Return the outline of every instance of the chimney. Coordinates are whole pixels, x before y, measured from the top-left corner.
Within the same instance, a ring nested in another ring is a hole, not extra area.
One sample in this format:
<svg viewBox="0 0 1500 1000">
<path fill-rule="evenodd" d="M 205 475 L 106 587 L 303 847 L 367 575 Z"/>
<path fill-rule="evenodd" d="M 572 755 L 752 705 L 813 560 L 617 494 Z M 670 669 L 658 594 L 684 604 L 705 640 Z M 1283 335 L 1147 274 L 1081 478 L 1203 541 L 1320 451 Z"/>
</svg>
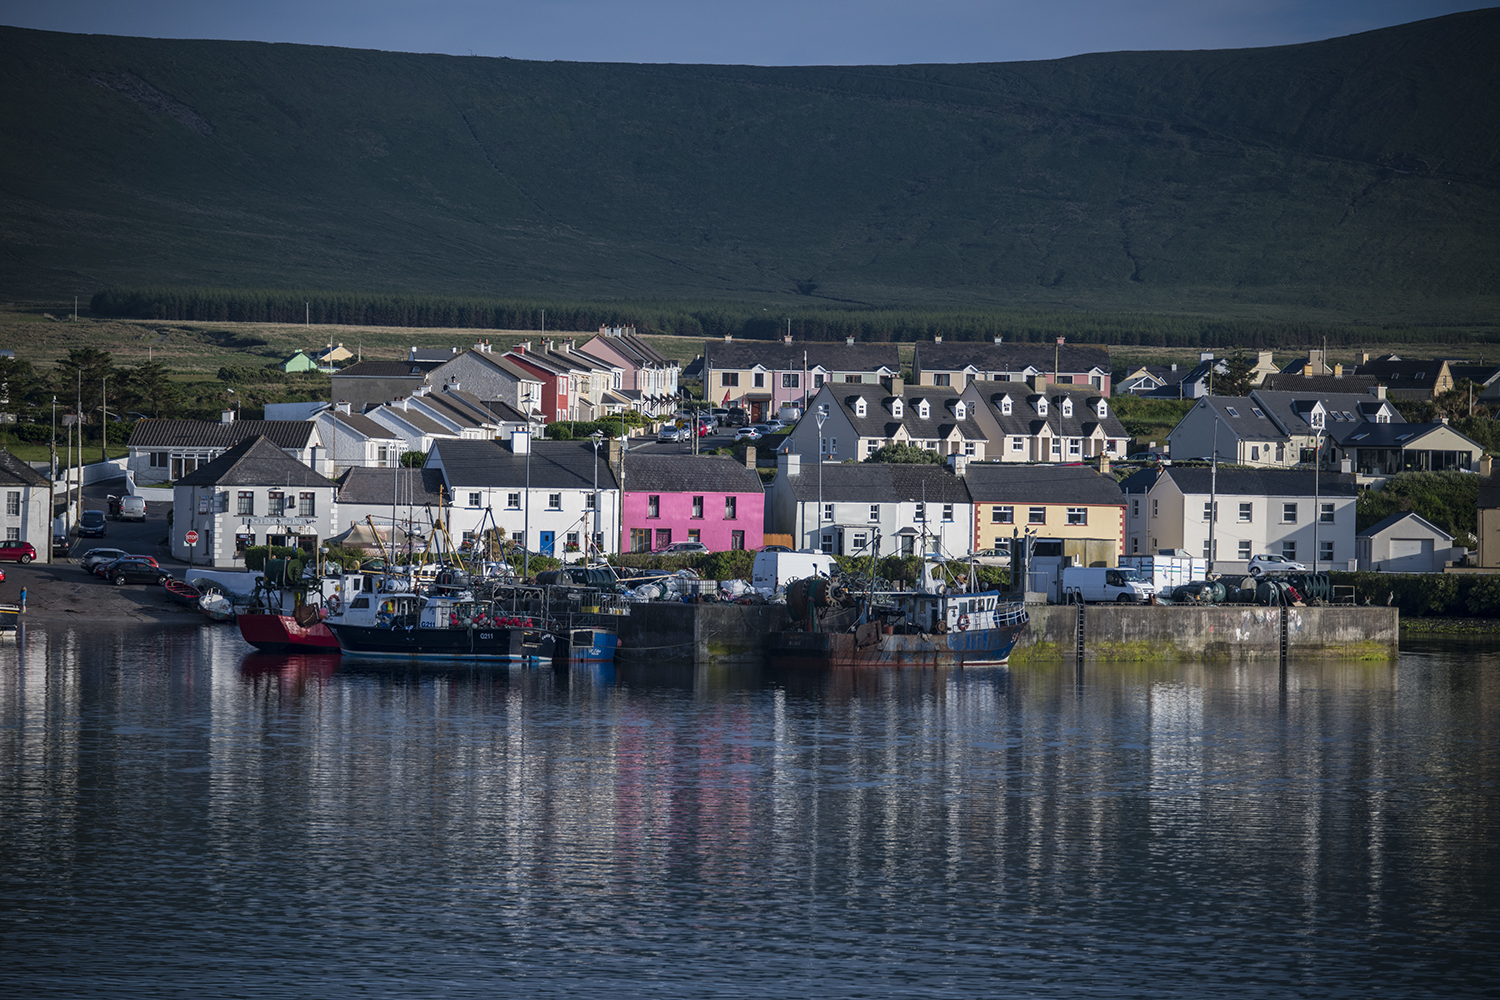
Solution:
<svg viewBox="0 0 1500 1000">
<path fill-rule="evenodd" d="M 1033 391 L 1045 393 L 1049 380 L 1045 374 L 1039 373 L 1031 377 L 1029 383 Z"/>
<path fill-rule="evenodd" d="M 410 349 L 408 360 L 415 360 L 416 352 L 417 352 L 417 348 L 414 344 Z"/>
<path fill-rule="evenodd" d="M 346 414 L 351 414 L 351 404 L 346 400 L 341 400 L 336 403 L 334 408 L 336 412 Z"/>
<path fill-rule="evenodd" d="M 751 445 L 746 447 L 744 460 L 746 469 L 754 472 L 757 467 L 757 450 L 755 446 Z"/>
<path fill-rule="evenodd" d="M 853 346 L 855 342 L 854 337 L 850 335 L 846 337 L 846 346 Z"/>
<path fill-rule="evenodd" d="M 933 340 L 934 344 L 938 344 L 942 343 L 942 334 L 935 334 Z"/>
<path fill-rule="evenodd" d="M 461 391 L 461 384 L 455 376 L 449 382 L 444 384 L 443 388 L 445 392 L 456 392 Z"/>
<path fill-rule="evenodd" d="M 612 438 L 608 440 L 608 452 L 607 459 L 609 467 L 613 470 L 618 478 L 623 451 L 622 446 L 622 439 L 618 438 Z"/>
<path fill-rule="evenodd" d="M 1098 457 L 1098 471 L 1101 476 L 1108 476 L 1111 474 L 1111 464 L 1109 459 L 1106 454 L 1101 453 Z"/>
<path fill-rule="evenodd" d="M 1333 373 L 1335 378 L 1342 378 L 1344 373 L 1342 364 L 1336 364 L 1333 368 Z"/>
<path fill-rule="evenodd" d="M 1205 352 L 1200 352 L 1199 359 L 1200 363 L 1208 361 L 1214 360 L 1214 353 L 1210 350 Z"/>
<path fill-rule="evenodd" d="M 1493 475 L 1493 459 L 1490 455 L 1485 455 L 1480 458 L 1479 463 L 1478 474 L 1483 477 L 1487 478 Z"/>
<path fill-rule="evenodd" d="M 733 337 L 731 333 L 726 332 L 724 335 L 724 341 L 727 343 L 732 342 Z"/>
<path fill-rule="evenodd" d="M 518 429 L 512 431 L 511 437 L 512 451 L 514 455 L 526 455 L 530 453 L 531 447 L 530 437 L 531 433 L 529 429 Z"/>
<path fill-rule="evenodd" d="M 1382 400 L 1386 400 L 1386 387 L 1378 384 L 1370 387 L 1370 393 L 1378 399 Z"/>
<path fill-rule="evenodd" d="M 782 340 L 784 344 L 791 344 L 793 340 L 791 333 L 787 332 L 782 336 Z"/>
<path fill-rule="evenodd" d="M 512 348 L 518 353 L 525 353 L 530 351 L 532 345 L 530 339 L 519 343 Z"/>
<path fill-rule="evenodd" d="M 1361 352 L 1360 357 L 1360 364 L 1363 365 L 1368 364 L 1370 357 L 1368 352 Z"/>
<path fill-rule="evenodd" d="M 966 475 L 967 467 L 970 460 L 968 456 L 955 452 L 949 455 L 948 460 L 948 464 L 955 476 L 962 478 Z"/>
<path fill-rule="evenodd" d="M 1176 363 L 1172 363 L 1169 370 L 1176 372 L 1178 367 Z"/>
<path fill-rule="evenodd" d="M 1003 343 L 1003 337 L 998 335 L 993 338 L 993 342 L 995 345 L 999 345 Z"/>
<path fill-rule="evenodd" d="M 234 422 L 234 411 L 231 409 L 226 409 L 221 412 L 221 424 L 230 424 Z"/>
<path fill-rule="evenodd" d="M 459 349 L 455 346 L 450 348 L 451 355 L 457 355 Z"/>
<path fill-rule="evenodd" d="M 885 387 L 891 394 L 898 397 L 904 395 L 904 379 L 899 376 L 891 376 L 882 380 Z"/>
<path fill-rule="evenodd" d="M 778 454 L 778 473 L 783 477 L 795 477 L 800 475 L 800 455 L 795 452 L 784 450 Z"/>
</svg>

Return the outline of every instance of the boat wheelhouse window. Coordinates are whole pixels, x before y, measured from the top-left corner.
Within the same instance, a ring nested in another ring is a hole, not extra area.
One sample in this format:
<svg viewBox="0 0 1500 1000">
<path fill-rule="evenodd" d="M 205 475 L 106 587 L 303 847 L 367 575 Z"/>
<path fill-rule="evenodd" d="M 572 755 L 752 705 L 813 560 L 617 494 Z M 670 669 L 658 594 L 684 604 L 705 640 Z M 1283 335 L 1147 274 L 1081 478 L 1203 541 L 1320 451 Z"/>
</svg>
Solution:
<svg viewBox="0 0 1500 1000">
<path fill-rule="evenodd" d="M 369 608 L 369 597 L 361 596 L 354 599 L 350 606 L 353 608 Z"/>
</svg>

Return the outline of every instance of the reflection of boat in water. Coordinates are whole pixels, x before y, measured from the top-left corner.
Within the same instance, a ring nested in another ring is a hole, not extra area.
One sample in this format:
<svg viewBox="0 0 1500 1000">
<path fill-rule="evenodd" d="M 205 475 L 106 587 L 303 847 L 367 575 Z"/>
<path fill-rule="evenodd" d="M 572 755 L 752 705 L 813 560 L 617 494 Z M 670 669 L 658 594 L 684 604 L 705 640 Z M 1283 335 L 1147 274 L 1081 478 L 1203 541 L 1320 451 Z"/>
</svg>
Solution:
<svg viewBox="0 0 1500 1000">
<path fill-rule="evenodd" d="M 931 585 L 911 591 L 872 591 L 856 594 L 841 587 L 836 579 L 817 577 L 796 581 L 788 587 L 787 602 L 792 624 L 787 630 L 771 634 L 766 645 L 771 666 L 807 668 L 888 667 L 990 667 L 1006 665 L 1016 640 L 1030 621 L 1023 602 L 992 591 L 973 592 Z M 921 578 L 930 584 L 931 574 L 925 562 Z"/>
<path fill-rule="evenodd" d="M 297 652 L 275 653 L 256 651 L 245 654 L 240 663 L 241 674 L 248 678 L 274 676 L 284 679 L 293 678 L 327 680 L 339 666 L 341 656 L 336 652 Z"/>
</svg>

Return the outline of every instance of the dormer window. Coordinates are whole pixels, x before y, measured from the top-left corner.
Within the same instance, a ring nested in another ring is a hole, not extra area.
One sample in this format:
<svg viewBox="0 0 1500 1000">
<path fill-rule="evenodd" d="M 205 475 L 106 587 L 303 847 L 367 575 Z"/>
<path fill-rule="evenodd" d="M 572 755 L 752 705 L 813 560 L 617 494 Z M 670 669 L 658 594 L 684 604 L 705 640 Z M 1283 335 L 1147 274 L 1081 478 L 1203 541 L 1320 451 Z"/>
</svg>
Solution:
<svg viewBox="0 0 1500 1000">
<path fill-rule="evenodd" d="M 1324 427 L 1324 413 L 1320 410 L 1315 410 L 1311 416 L 1311 424 L 1314 429 L 1321 429 Z"/>
<path fill-rule="evenodd" d="M 1039 397 L 1036 402 L 1036 411 L 1039 416 L 1046 417 L 1048 414 L 1048 405 L 1045 397 Z"/>
<path fill-rule="evenodd" d="M 1072 400 L 1071 397 L 1064 397 L 1062 404 L 1062 416 L 1071 418 L 1073 414 Z"/>
<path fill-rule="evenodd" d="M 928 402 L 925 398 L 919 401 L 917 410 L 919 418 L 924 419 L 928 419 L 930 415 L 930 411 Z"/>
<path fill-rule="evenodd" d="M 1108 417 L 1108 406 L 1106 400 L 1100 399 L 1096 407 L 1096 414 L 1099 419 L 1104 419 Z"/>
<path fill-rule="evenodd" d="M 898 419 L 903 417 L 904 413 L 904 407 L 901 399 L 897 398 L 892 400 L 890 409 L 893 416 Z"/>
<path fill-rule="evenodd" d="M 854 412 L 856 416 L 862 418 L 867 416 L 866 400 L 862 397 L 855 399 L 854 408 Z"/>
<path fill-rule="evenodd" d="M 958 401 L 954 407 L 954 411 L 955 419 L 960 420 L 966 419 L 966 404 L 962 401 Z"/>
<path fill-rule="evenodd" d="M 1002 398 L 1000 405 L 1000 411 L 1003 416 L 1010 416 L 1013 412 L 1013 404 L 1009 395 Z"/>
</svg>

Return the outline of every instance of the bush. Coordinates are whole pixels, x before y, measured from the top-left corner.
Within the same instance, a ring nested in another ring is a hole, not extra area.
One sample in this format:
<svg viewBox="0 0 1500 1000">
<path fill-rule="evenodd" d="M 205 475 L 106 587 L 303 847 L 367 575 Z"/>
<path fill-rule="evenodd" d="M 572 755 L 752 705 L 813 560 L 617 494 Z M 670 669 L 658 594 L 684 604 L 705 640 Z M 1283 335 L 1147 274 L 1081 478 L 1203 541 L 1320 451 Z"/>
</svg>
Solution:
<svg viewBox="0 0 1500 1000">
<path fill-rule="evenodd" d="M 1398 608 L 1403 616 L 1420 617 L 1500 617 L 1500 577 L 1462 574 L 1389 574 L 1370 572 L 1329 574 L 1335 586 L 1354 586 L 1357 604 L 1369 603 L 1378 606 L 1388 603 Z"/>
</svg>

